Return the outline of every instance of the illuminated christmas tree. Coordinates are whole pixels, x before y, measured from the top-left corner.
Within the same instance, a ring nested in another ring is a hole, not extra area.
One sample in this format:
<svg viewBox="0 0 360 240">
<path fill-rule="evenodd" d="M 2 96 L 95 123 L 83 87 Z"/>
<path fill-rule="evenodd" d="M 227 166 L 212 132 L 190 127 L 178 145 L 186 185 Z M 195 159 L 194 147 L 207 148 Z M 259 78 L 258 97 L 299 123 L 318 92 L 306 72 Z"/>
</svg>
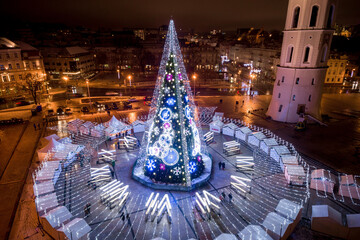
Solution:
<svg viewBox="0 0 360 240">
<path fill-rule="evenodd" d="M 172 19 L 170 22 L 159 72 L 151 108 L 149 114 L 150 124 L 147 132 L 145 133 L 142 146 L 143 150 L 140 154 L 140 158 L 137 164 L 142 164 L 143 174 L 156 182 L 181 184 L 187 186 L 191 186 L 192 179 L 199 177 L 203 172 L 205 168 L 203 158 L 206 156 L 199 124 L 189 82 L 183 62 L 181 53 Z"/>
</svg>

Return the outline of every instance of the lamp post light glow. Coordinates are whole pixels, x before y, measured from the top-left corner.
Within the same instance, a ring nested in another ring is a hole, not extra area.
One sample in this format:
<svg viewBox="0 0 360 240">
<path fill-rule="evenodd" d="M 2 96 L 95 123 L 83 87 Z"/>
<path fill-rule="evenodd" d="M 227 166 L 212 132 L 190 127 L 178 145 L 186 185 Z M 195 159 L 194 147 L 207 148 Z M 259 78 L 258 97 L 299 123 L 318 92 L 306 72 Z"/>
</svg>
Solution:
<svg viewBox="0 0 360 240">
<path fill-rule="evenodd" d="M 91 99 L 89 87 L 89 81 L 90 80 L 86 79 L 87 88 L 88 92 L 88 97 L 90 101 L 90 108 L 92 104 L 91 103 Z"/>
<path fill-rule="evenodd" d="M 196 88 L 195 87 L 196 87 L 195 83 L 196 79 L 196 75 L 194 73 L 192 77 L 194 82 L 194 99 L 196 95 Z"/>
</svg>

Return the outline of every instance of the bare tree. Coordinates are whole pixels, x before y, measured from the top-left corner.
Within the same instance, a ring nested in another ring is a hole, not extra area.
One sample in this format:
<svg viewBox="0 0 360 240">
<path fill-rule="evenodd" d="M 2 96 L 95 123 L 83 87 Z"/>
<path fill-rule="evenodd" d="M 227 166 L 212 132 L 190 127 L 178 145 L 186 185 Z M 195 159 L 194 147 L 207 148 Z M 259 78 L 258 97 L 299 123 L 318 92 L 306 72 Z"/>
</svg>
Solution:
<svg viewBox="0 0 360 240">
<path fill-rule="evenodd" d="M 35 76 L 36 75 L 28 74 L 27 74 L 25 78 L 24 84 L 22 86 L 23 90 L 30 94 L 32 97 L 36 106 L 38 103 L 38 97 L 41 93 L 41 90 L 43 82 L 40 78 Z"/>
</svg>

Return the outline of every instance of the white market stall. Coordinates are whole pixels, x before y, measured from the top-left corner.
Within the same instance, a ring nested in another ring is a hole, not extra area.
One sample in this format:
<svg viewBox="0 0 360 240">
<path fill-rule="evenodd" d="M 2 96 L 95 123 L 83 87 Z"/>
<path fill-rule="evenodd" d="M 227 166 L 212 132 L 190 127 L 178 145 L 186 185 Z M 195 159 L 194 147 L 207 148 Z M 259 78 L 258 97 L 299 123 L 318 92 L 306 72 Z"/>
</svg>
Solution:
<svg viewBox="0 0 360 240">
<path fill-rule="evenodd" d="M 131 134 L 131 132 L 132 126 L 129 125 L 117 120 L 115 116 L 114 116 L 107 122 L 103 124 L 107 127 L 105 130 L 105 135 L 110 138 L 112 139 L 117 135 L 122 135 Z"/>
<path fill-rule="evenodd" d="M 239 128 L 238 126 L 233 123 L 229 123 L 224 125 L 223 124 L 222 131 L 222 132 L 224 135 L 233 136 L 235 135 L 235 130 Z"/>
<path fill-rule="evenodd" d="M 280 166 L 283 172 L 284 172 L 285 168 L 284 170 L 284 165 L 299 165 L 297 159 L 297 157 L 293 155 L 282 155 L 280 159 Z"/>
<path fill-rule="evenodd" d="M 93 122 L 89 121 L 86 121 L 86 122 L 79 126 L 79 133 L 83 135 L 90 135 L 91 131 L 92 127 L 93 129 L 94 127 L 95 126 Z"/>
<path fill-rule="evenodd" d="M 258 147 L 260 147 L 260 142 L 267 137 L 261 132 L 254 132 L 248 135 L 248 140 L 247 142 L 252 145 Z"/>
<path fill-rule="evenodd" d="M 227 233 L 223 233 L 221 234 L 217 237 L 213 240 L 237 240 L 237 237 L 235 235 Z"/>
<path fill-rule="evenodd" d="M 260 149 L 266 153 L 266 154 L 270 154 L 270 149 L 275 146 L 278 146 L 278 144 L 276 140 L 274 139 L 276 138 L 267 138 L 263 139 L 260 143 Z"/>
<path fill-rule="evenodd" d="M 38 212 L 47 210 L 55 207 L 58 206 L 58 202 L 57 198 L 56 193 L 53 193 L 39 197 L 36 198 L 35 201 L 37 209 Z"/>
<path fill-rule="evenodd" d="M 301 186 L 306 184 L 306 174 L 303 167 L 299 165 L 284 165 L 284 171 L 285 177 L 289 185 L 290 184 L 295 185 L 299 185 Z"/>
<path fill-rule="evenodd" d="M 278 162 L 280 162 L 281 157 L 285 155 L 291 155 L 291 153 L 287 147 L 283 145 L 279 146 L 275 146 L 270 149 L 270 157 L 277 161 Z"/>
<path fill-rule="evenodd" d="M 220 120 L 218 121 L 222 121 L 224 114 L 223 112 L 215 112 L 213 117 L 213 121 Z"/>
<path fill-rule="evenodd" d="M 250 128 L 246 127 L 242 127 L 238 129 L 235 132 L 235 138 L 239 139 L 243 141 L 247 142 L 248 139 L 248 135 L 252 133 L 252 130 Z"/>
<path fill-rule="evenodd" d="M 312 208 L 311 225 L 311 229 L 329 235 L 345 239 L 348 234 L 348 228 L 343 225 L 342 214 L 331 207 L 327 205 L 313 205 Z"/>
<path fill-rule="evenodd" d="M 64 233 L 68 239 L 70 239 L 75 240 L 80 239 L 91 231 L 91 229 L 84 219 L 80 218 L 76 218 L 64 225 L 60 228 L 57 230 Z"/>
<path fill-rule="evenodd" d="M 210 131 L 217 133 L 220 133 L 224 124 L 222 121 L 218 120 L 215 120 L 209 124 L 210 126 Z"/>
<path fill-rule="evenodd" d="M 73 133 L 77 133 L 79 132 L 79 128 L 85 121 L 80 119 L 76 119 L 74 120 L 73 120 L 69 122 L 68 121 L 67 127 L 68 131 L 72 132 Z"/>
<path fill-rule="evenodd" d="M 41 168 L 35 172 L 35 177 L 36 181 L 48 181 L 53 179 L 55 173 L 59 168 L 61 172 L 61 162 L 59 161 L 47 161 L 45 162 L 44 162 Z"/>
<path fill-rule="evenodd" d="M 39 183 L 34 183 L 33 187 L 34 193 L 35 196 L 39 196 L 44 194 L 48 194 L 49 193 L 54 192 L 55 189 L 54 188 L 53 181 L 50 180 Z"/>
<path fill-rule="evenodd" d="M 53 209 L 45 214 L 41 216 L 42 224 L 45 219 L 53 228 L 55 228 L 60 227 L 62 223 L 71 219 L 72 218 L 72 214 L 69 212 L 67 208 L 63 206 L 60 206 Z"/>
<path fill-rule="evenodd" d="M 146 124 L 145 122 L 138 120 L 135 121 L 131 124 L 133 128 L 134 133 L 143 132 L 145 132 Z"/>
<path fill-rule="evenodd" d="M 104 123 L 104 125 L 106 128 L 109 127 L 114 127 L 121 123 L 121 121 L 120 121 L 113 115 L 110 120 Z"/>
<path fill-rule="evenodd" d="M 347 239 L 352 240 L 358 240 L 358 239 L 360 235 L 360 214 L 347 214 L 346 217 L 348 228 L 348 234 Z"/>
<path fill-rule="evenodd" d="M 104 125 L 102 124 L 98 124 L 94 126 L 91 130 L 91 136 L 96 137 L 101 137 L 105 135 L 105 129 L 106 129 Z"/>
<path fill-rule="evenodd" d="M 351 175 L 343 175 L 342 177 L 341 175 L 341 180 L 340 182 L 338 194 L 341 195 L 348 197 L 349 197 L 360 200 L 360 179 Z"/>
<path fill-rule="evenodd" d="M 317 170 L 313 170 L 311 174 L 311 179 L 310 188 L 320 191 L 326 192 L 333 193 L 334 187 L 336 182 L 335 178 L 336 179 L 334 175 L 323 169 L 315 169 Z"/>
<path fill-rule="evenodd" d="M 238 233 L 238 236 L 243 240 L 260 240 L 258 239 L 265 240 L 273 240 L 266 232 L 261 226 L 257 225 L 247 225 L 243 230 Z"/>
<path fill-rule="evenodd" d="M 278 204 L 275 210 L 276 212 L 282 214 L 280 215 L 286 216 L 293 221 L 292 228 L 291 230 L 293 231 L 298 223 L 300 222 L 302 215 L 302 206 L 291 201 L 287 199 L 281 199 Z"/>
<path fill-rule="evenodd" d="M 291 227 L 292 221 L 289 220 L 285 218 L 274 212 L 269 212 L 262 224 L 268 231 L 267 232 L 272 238 L 278 240 L 283 239 L 287 239 L 290 235 L 292 233 L 292 229 Z"/>
</svg>

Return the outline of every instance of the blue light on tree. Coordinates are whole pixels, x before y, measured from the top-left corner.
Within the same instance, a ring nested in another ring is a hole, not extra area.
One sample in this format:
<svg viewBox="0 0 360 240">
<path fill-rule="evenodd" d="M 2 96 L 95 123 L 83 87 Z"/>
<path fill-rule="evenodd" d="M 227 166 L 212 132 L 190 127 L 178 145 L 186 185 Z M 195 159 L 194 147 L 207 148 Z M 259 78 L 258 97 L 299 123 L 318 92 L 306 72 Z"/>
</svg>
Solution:
<svg viewBox="0 0 360 240">
<path fill-rule="evenodd" d="M 170 109 L 166 108 L 162 108 L 164 109 L 161 109 L 160 114 L 160 119 L 165 122 L 170 121 L 172 113 Z"/>
<path fill-rule="evenodd" d="M 185 109 L 185 116 L 189 119 L 191 119 L 191 110 L 189 106 L 186 106 Z"/>
<path fill-rule="evenodd" d="M 170 148 L 168 153 L 167 156 L 164 157 L 163 160 L 166 165 L 170 165 L 170 166 L 174 165 L 178 162 L 179 158 L 179 154 L 174 148 Z"/>
<path fill-rule="evenodd" d="M 192 161 L 190 162 L 189 163 L 189 171 L 191 174 L 195 172 L 197 167 L 196 168 L 196 163 Z"/>
<path fill-rule="evenodd" d="M 154 160 L 150 159 L 149 159 L 147 163 L 147 168 L 150 170 L 148 171 L 153 171 L 156 167 Z"/>
<path fill-rule="evenodd" d="M 189 102 L 189 99 L 187 95 L 185 95 L 184 99 L 186 103 Z"/>
<path fill-rule="evenodd" d="M 166 101 L 167 105 L 169 106 L 173 106 L 176 102 L 175 98 L 171 97 L 169 97 Z"/>
</svg>

